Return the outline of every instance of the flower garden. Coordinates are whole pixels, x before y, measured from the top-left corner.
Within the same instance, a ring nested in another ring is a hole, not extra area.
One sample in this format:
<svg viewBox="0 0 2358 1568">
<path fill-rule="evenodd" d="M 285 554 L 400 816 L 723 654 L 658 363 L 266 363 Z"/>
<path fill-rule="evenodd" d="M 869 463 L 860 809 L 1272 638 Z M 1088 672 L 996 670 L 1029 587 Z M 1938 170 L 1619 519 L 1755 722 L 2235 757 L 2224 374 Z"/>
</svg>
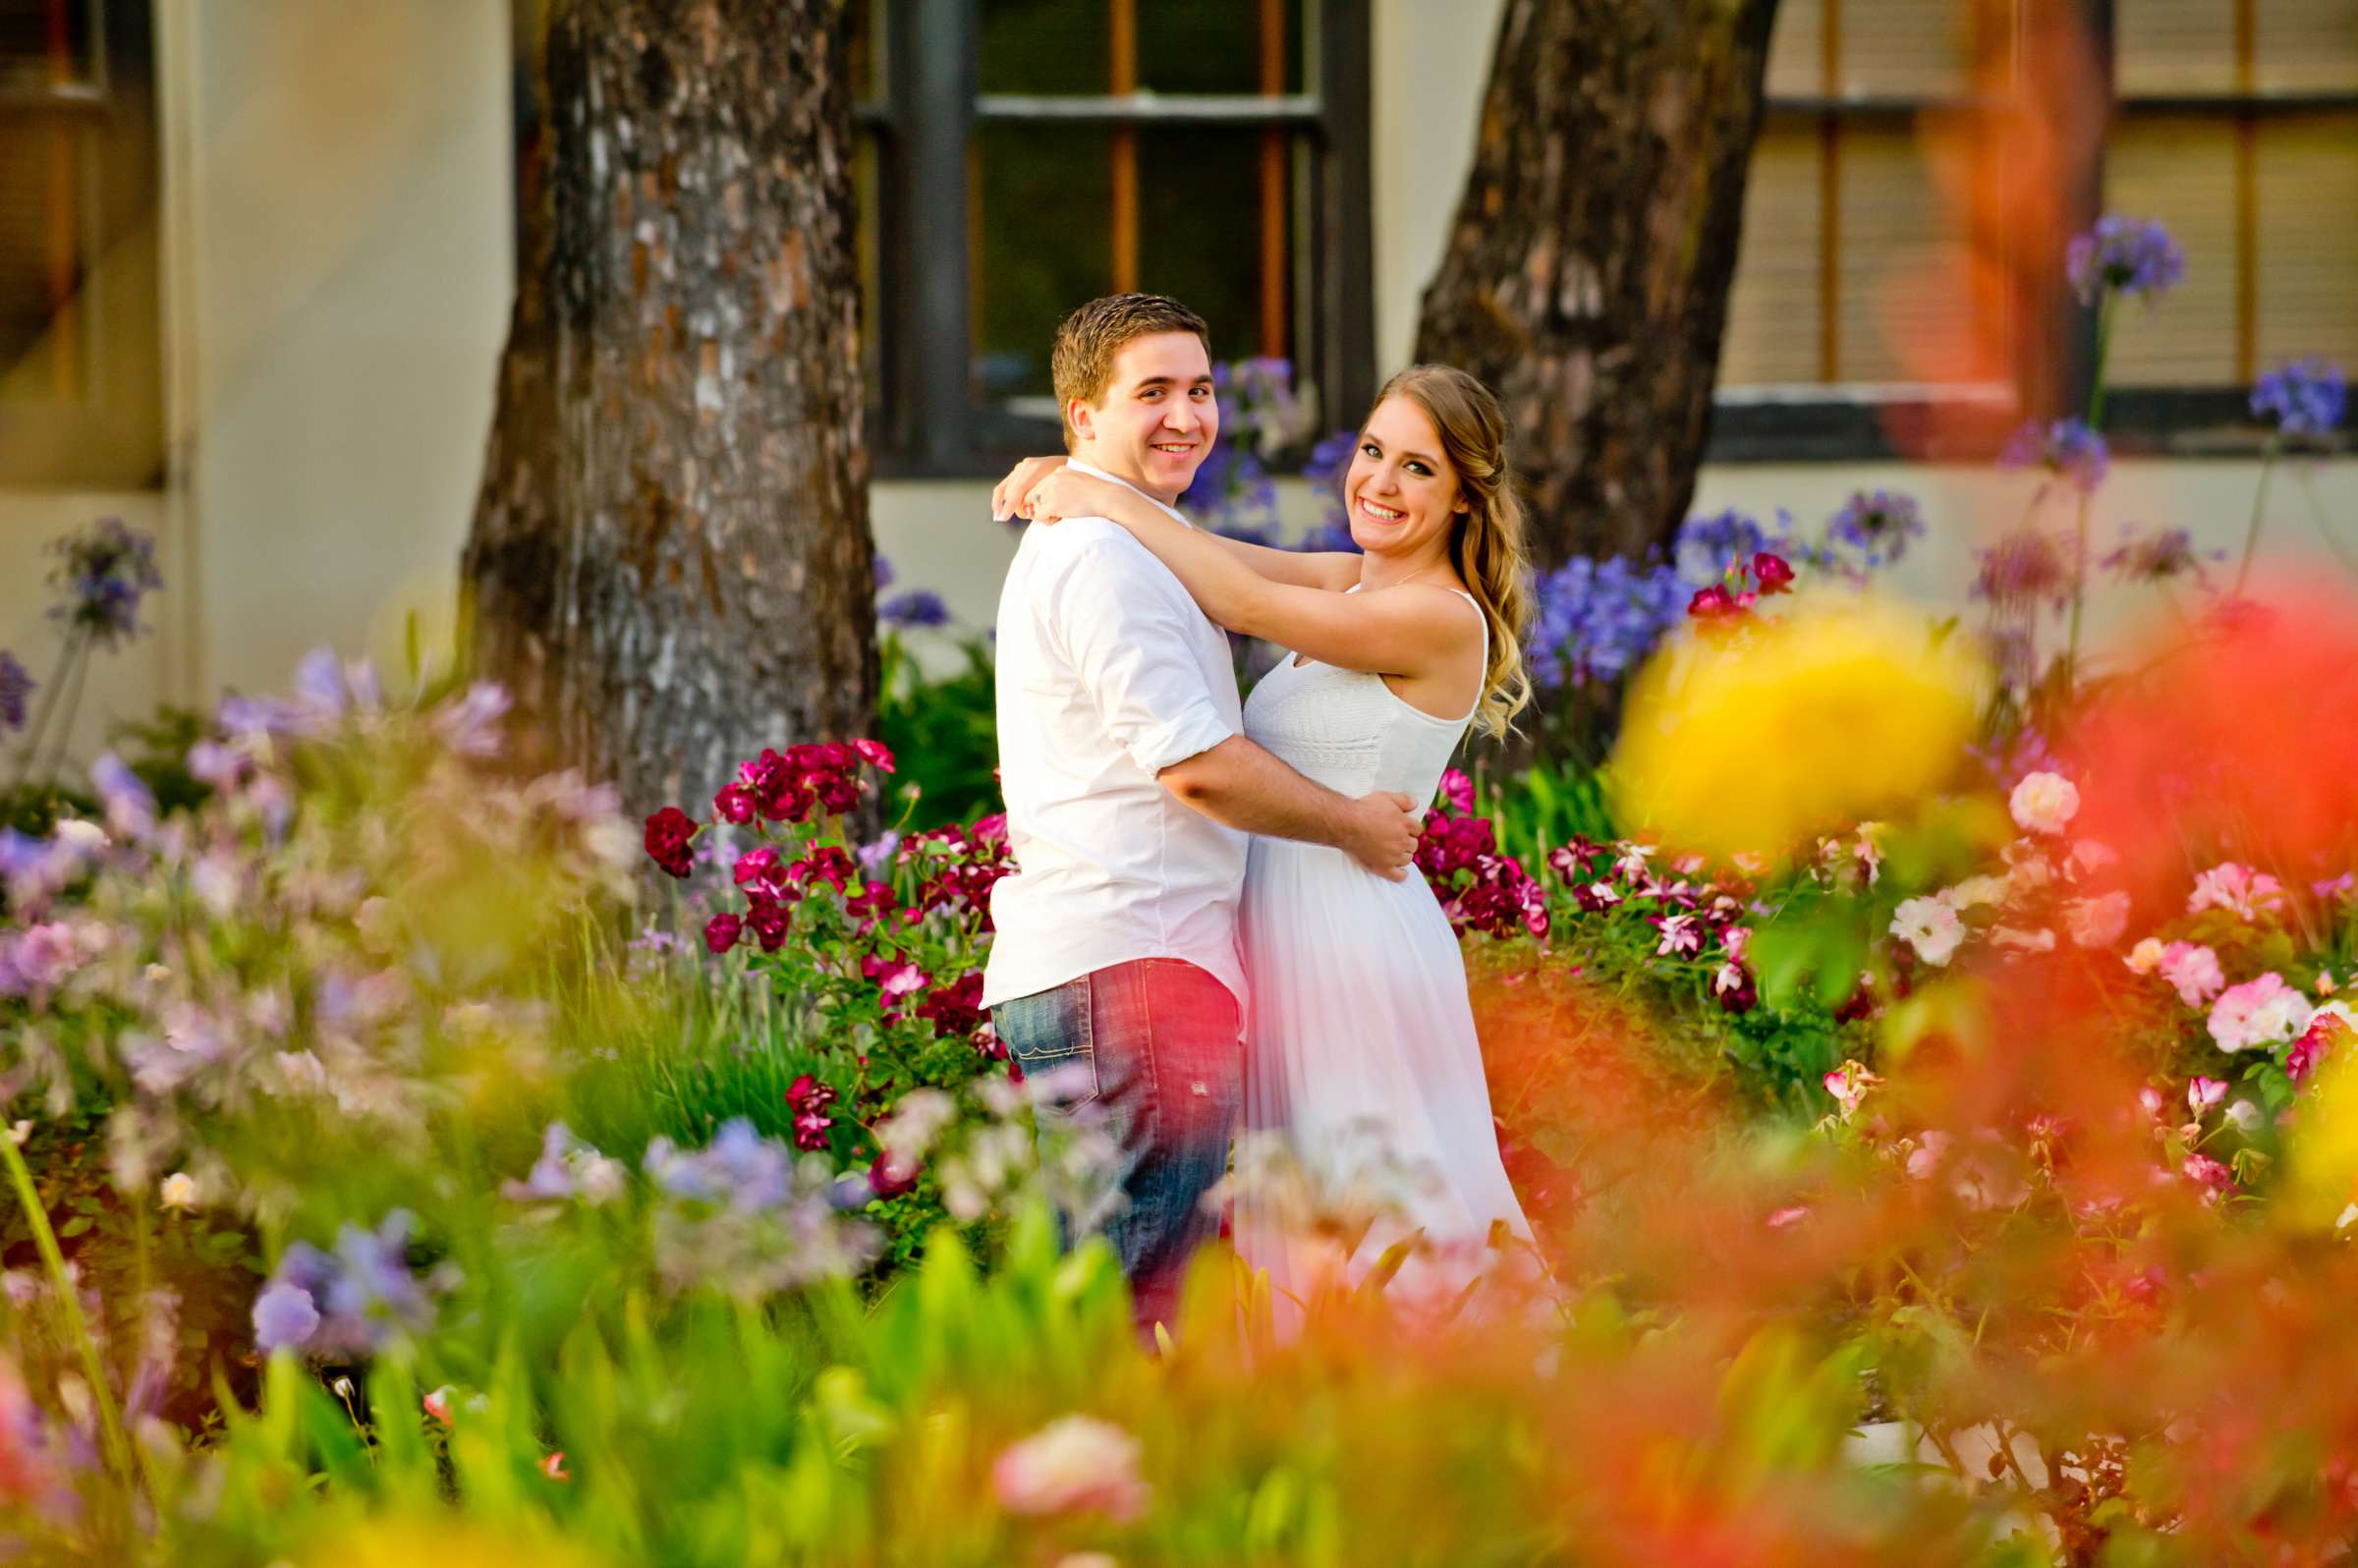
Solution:
<svg viewBox="0 0 2358 1568">
<path fill-rule="evenodd" d="M 1208 1251 L 1174 1333 L 1141 1347 L 1109 1254 L 1055 1239 L 1102 1210 L 1106 1148 L 1086 1123 L 1036 1148 L 1032 1097 L 978 1007 L 990 884 L 1010 868 L 992 795 L 988 648 L 920 662 L 910 640 L 946 637 L 939 599 L 879 581 L 887 672 L 877 737 L 819 744 L 771 738 L 702 800 L 625 804 L 594 780 L 506 767 L 498 690 L 312 657 L 286 694 L 143 725 L 77 781 L 56 781 L 75 687 L 162 587 L 144 539 L 103 524 L 60 546 L 56 664 L 0 653 L 0 729 L 17 737 L 1 850 L 0 1555 L 29 1562 L 710 1564 L 2321 1563 L 2345 1559 L 2358 1516 L 2358 609 L 2257 574 L 2263 498 L 2238 560 L 2206 559 L 2179 533 L 2095 536 L 2106 467 L 2101 367 L 2091 408 L 2017 438 L 2025 521 L 1980 553 L 1976 621 L 1936 621 L 1875 592 L 1876 578 L 1938 521 L 1902 493 L 1863 493 L 1824 524 L 1699 517 L 1658 561 L 1577 560 L 1545 577 L 1530 651 L 1545 694 L 1525 745 L 1449 775 L 1417 861 L 1462 935 L 1507 1163 L 1540 1231 L 1544 1285 L 1478 1290 L 1447 1313 L 1396 1311 L 1378 1273 L 1278 1335 L 1264 1284 Z M 1189 504 L 1216 527 L 1273 529 L 1266 452 L 1305 433 L 1278 365 L 1228 367 L 1231 434 Z M 2159 227 L 2106 221 L 2070 259 L 2108 335 L 2167 293 L 2184 264 Z M 2340 372 L 2312 362 L 2254 389 L 2274 467 L 2330 444 L 2345 411 Z M 1289 1191 L 1291 1222 L 1349 1246 L 1383 1210 L 1387 1171 L 1346 1190 Z M 2156 631 L 2100 656 L 2081 630 L 2093 594 L 2150 597 Z"/>
</svg>

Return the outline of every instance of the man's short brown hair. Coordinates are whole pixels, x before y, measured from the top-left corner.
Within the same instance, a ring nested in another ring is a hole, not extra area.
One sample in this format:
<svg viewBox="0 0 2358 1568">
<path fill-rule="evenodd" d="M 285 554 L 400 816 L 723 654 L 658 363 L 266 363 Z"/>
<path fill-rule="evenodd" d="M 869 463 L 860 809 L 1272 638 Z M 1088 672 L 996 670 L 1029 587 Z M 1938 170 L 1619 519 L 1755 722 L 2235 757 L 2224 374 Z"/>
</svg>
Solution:
<svg viewBox="0 0 2358 1568">
<path fill-rule="evenodd" d="M 1074 400 L 1096 406 L 1106 393 L 1116 356 L 1125 344 L 1142 336 L 1174 331 L 1194 332 L 1204 343 L 1209 356 L 1208 328 L 1203 319 L 1179 302 L 1160 295 L 1129 293 L 1095 299 L 1073 310 L 1057 327 L 1051 357 L 1051 374 L 1068 451 L 1076 438 L 1070 420 L 1062 416 Z"/>
</svg>

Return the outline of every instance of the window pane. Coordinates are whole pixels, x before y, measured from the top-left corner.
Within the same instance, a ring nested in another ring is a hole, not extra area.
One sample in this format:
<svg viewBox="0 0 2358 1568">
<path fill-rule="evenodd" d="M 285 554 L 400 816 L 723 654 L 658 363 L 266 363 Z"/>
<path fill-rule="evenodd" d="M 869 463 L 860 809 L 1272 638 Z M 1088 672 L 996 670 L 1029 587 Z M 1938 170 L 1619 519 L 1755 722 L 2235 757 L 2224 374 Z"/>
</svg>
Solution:
<svg viewBox="0 0 2358 1568">
<path fill-rule="evenodd" d="M 1109 91 L 1112 42 L 1109 0 L 982 0 L 979 71 L 980 90 L 986 94 L 1101 94 Z"/>
<path fill-rule="evenodd" d="M 1047 357 L 1050 336 L 1061 317 L 1080 303 L 1110 292 L 1113 283 L 1110 210 L 1111 134 L 1103 127 L 993 124 L 979 129 L 977 166 L 970 193 L 970 216 L 976 241 L 977 283 L 971 308 L 977 390 L 993 401 L 1013 396 L 1050 396 Z M 923 215 L 916 216 L 913 247 L 923 248 Z"/>
<path fill-rule="evenodd" d="M 2256 197 L 2258 227 L 2256 366 L 2262 370 L 2290 358 L 2318 354 L 2346 364 L 2358 364 L 2358 115 L 2321 115 L 2261 122 L 2258 129 Z"/>
<path fill-rule="evenodd" d="M 0 116 L 0 396 L 12 401 L 78 398 L 83 375 L 81 324 L 71 308 L 81 287 L 90 199 L 88 127 L 83 116 L 62 113 Z"/>
<path fill-rule="evenodd" d="M 1838 28 L 1838 91 L 1846 96 L 1959 95 L 1970 88 L 1974 0 L 1851 0 L 1840 4 L 1831 24 Z"/>
<path fill-rule="evenodd" d="M 1844 383 L 1925 381 L 1959 362 L 1957 349 L 1974 326 L 1963 252 L 1962 216 L 1928 163 L 1913 129 L 1853 123 L 1841 129 L 1837 157 L 1836 319 L 1835 378 Z"/>
<path fill-rule="evenodd" d="M 1720 379 L 1726 385 L 1813 383 L 1820 380 L 1822 332 L 1820 137 L 1814 121 L 1766 125 L 1756 145 L 1746 192 L 1741 248 L 1722 349 Z"/>
<path fill-rule="evenodd" d="M 16 92 L 62 84 L 87 86 L 96 81 L 95 30 L 91 0 L 0 0 L 0 90 Z"/>
<path fill-rule="evenodd" d="M 2258 91 L 2330 91 L 2358 89 L 2358 0 L 2262 0 L 2255 12 L 2255 83 Z"/>
<path fill-rule="evenodd" d="M 996 402 L 1051 396 L 1046 354 L 1055 325 L 1073 307 L 1124 284 L 1179 298 L 1207 319 L 1216 359 L 1231 360 L 1270 352 L 1302 362 L 1310 350 L 1298 285 L 1302 143 L 1285 137 L 1272 151 L 1265 131 L 1248 128 L 1138 126 L 1125 155 L 1108 128 L 993 124 L 979 139 L 979 280 L 974 303 L 975 379 L 982 396 Z M 1134 160 L 1136 276 L 1129 281 L 1115 276 L 1115 165 L 1123 155 Z M 1263 237 L 1263 210 L 1274 218 L 1273 234 Z"/>
<path fill-rule="evenodd" d="M 2114 0 L 2116 76 L 2118 90 L 2126 94 L 2227 93 L 2237 86 L 2235 0 Z"/>
<path fill-rule="evenodd" d="M 1825 0 L 1781 0 L 1773 23 L 1766 88 L 1770 98 L 1815 97 L 1827 93 L 1823 55 Z"/>
<path fill-rule="evenodd" d="M 2208 117 L 2142 117 L 2117 124 L 2105 154 L 2105 209 L 2132 217 L 2161 219 L 2186 252 L 2186 278 L 2153 308 L 2131 303 L 2116 312 L 2109 358 L 2111 380 L 2122 385 L 2232 385 L 2238 381 L 2236 124 L 2230 119 Z"/>
<path fill-rule="evenodd" d="M 1193 0 L 1177 6 L 1162 0 L 1134 0 L 1138 30 L 1138 76 L 1142 87 L 1167 93 L 1262 93 L 1264 68 L 1273 67 L 1278 92 L 1303 91 L 1305 54 L 1301 0 Z M 1273 24 L 1271 59 L 1263 60 L 1263 26 Z"/>
</svg>

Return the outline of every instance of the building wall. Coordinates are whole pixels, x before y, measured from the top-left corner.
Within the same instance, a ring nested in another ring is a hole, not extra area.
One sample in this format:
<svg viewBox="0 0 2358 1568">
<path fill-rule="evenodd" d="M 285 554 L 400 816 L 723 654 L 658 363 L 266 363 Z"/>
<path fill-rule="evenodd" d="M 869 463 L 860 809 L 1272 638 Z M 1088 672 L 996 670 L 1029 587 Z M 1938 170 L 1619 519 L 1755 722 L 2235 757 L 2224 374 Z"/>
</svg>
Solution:
<svg viewBox="0 0 2358 1568">
<path fill-rule="evenodd" d="M 159 6 L 167 186 L 165 288 L 175 487 L 129 494 L 0 492 L 0 644 L 45 664 L 41 541 L 110 512 L 159 533 L 168 589 L 154 604 L 159 635 L 94 671 L 77 750 L 86 756 L 111 718 L 140 716 L 160 700 L 207 702 L 224 688 L 271 689 L 313 644 L 392 659 L 407 611 L 421 611 L 431 639 L 445 629 L 485 437 L 512 276 L 507 0 L 209 0 L 201 7 Z M 1384 368 L 1407 357 L 1422 285 L 1437 259 L 1469 155 L 1500 0 L 1376 0 L 1374 112 L 1377 347 Z M 2030 483 L 1987 469 L 1779 465 L 1707 469 L 1698 509 L 1734 505 L 1822 521 L 1852 488 L 1890 484 L 1919 494 L 1935 524 L 1897 583 L 1934 603 L 1957 603 L 1975 545 L 2019 517 Z M 935 587 L 968 627 L 987 625 L 1013 535 L 985 520 L 987 482 L 876 484 L 875 532 L 907 585 Z M 2123 520 L 2191 528 L 2210 548 L 2237 549 L 2257 476 L 2252 463 L 2121 463 L 2100 509 L 2100 541 Z M 2358 461 L 2344 460 L 2275 486 L 2270 542 L 2314 581 L 2358 584 L 2321 542 L 2312 512 L 2343 530 L 2358 558 Z M 1305 524 L 1319 507 L 1303 485 L 1283 487 L 1286 516 Z"/>
<path fill-rule="evenodd" d="M 164 254 L 168 423 L 177 434 L 168 487 L 122 495 L 0 490 L 0 643 L 44 667 L 55 647 L 42 623 L 41 542 L 92 517 L 113 514 L 157 532 L 167 590 L 153 602 L 154 640 L 94 669 L 75 750 L 87 756 L 113 720 L 143 715 L 159 701 L 207 702 L 224 688 L 276 689 L 311 645 L 393 655 L 410 608 L 445 629 L 483 447 L 512 280 L 508 0 L 208 0 L 200 7 L 159 6 L 158 76 L 166 188 Z"/>
</svg>

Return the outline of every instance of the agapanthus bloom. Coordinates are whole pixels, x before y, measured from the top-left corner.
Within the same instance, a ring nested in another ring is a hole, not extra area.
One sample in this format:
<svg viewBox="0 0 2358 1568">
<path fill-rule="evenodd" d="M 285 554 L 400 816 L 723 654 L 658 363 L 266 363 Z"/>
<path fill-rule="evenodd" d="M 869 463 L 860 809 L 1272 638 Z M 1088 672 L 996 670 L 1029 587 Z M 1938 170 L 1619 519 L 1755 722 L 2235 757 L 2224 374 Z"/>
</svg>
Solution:
<svg viewBox="0 0 2358 1568">
<path fill-rule="evenodd" d="M 2109 465 L 2108 447 L 2102 435 L 2076 418 L 2064 418 L 2043 426 L 2034 420 L 2015 432 L 1997 458 L 2001 468 L 2042 468 L 2071 482 L 2083 491 L 2092 492 L 2102 483 Z"/>
<path fill-rule="evenodd" d="M 1919 501 L 1905 493 L 1880 489 L 1873 492 L 1856 491 L 1829 522 L 1827 537 L 1859 551 L 1867 568 L 1876 568 L 1896 562 L 1904 553 L 1908 539 L 1923 535 L 1926 527 Z"/>
<path fill-rule="evenodd" d="M 28 697 L 36 685 L 24 665 L 8 650 L 0 649 L 0 731 L 23 728 L 27 722 Z"/>
<path fill-rule="evenodd" d="M 61 595 L 48 612 L 51 617 L 84 634 L 97 645 L 104 648 L 140 631 L 138 618 L 142 595 L 164 586 L 154 560 L 153 536 L 127 527 L 120 518 L 107 518 L 49 546 L 60 559 L 49 580 Z"/>
<path fill-rule="evenodd" d="M 2070 578 L 2069 562 L 2059 544 L 2048 533 L 2034 530 L 2003 537 L 1991 547 L 1976 551 L 1979 567 L 1970 594 L 2004 609 L 2023 609 L 2059 599 L 2067 590 Z"/>
<path fill-rule="evenodd" d="M 2180 577 L 2191 577 L 2199 581 L 2203 576 L 2202 560 L 2193 546 L 2189 532 L 2181 527 L 2147 535 L 2132 529 L 2124 531 L 2122 544 L 2101 559 L 2100 566 L 2128 584 L 2162 584 Z"/>
<path fill-rule="evenodd" d="M 2158 219 L 2130 219 L 2115 213 L 2102 217 L 2092 232 L 2072 239 L 2067 252 L 2067 275 L 2082 304 L 2092 304 L 2105 291 L 2146 299 L 2149 304 L 2184 278 L 2185 253 Z"/>
<path fill-rule="evenodd" d="M 1534 584 L 1535 611 L 1525 644 L 1533 678 L 1544 689 L 1616 679 L 1641 663 L 1679 618 L 1691 589 L 1675 569 L 1664 565 L 1639 565 L 1617 555 L 1603 558 L 1575 557 Z"/>
<path fill-rule="evenodd" d="M 945 603 L 939 594 L 929 589 L 919 588 L 906 591 L 880 602 L 877 607 L 877 619 L 884 626 L 899 629 L 936 628 L 947 624 L 950 616 Z"/>
<path fill-rule="evenodd" d="M 2287 985 L 2280 976 L 2271 971 L 2252 980 L 2227 988 L 2213 1006 L 2208 1023 L 2209 1034 L 2221 1050 L 2232 1052 L 2292 1039 L 2307 1028 L 2313 1009 L 2298 990 Z"/>
<path fill-rule="evenodd" d="M 2342 368 L 2318 357 L 2307 357 L 2259 376 L 2249 402 L 2255 417 L 2272 421 L 2286 436 L 2305 438 L 2326 437 L 2341 423 L 2346 408 L 2347 384 Z"/>
</svg>

